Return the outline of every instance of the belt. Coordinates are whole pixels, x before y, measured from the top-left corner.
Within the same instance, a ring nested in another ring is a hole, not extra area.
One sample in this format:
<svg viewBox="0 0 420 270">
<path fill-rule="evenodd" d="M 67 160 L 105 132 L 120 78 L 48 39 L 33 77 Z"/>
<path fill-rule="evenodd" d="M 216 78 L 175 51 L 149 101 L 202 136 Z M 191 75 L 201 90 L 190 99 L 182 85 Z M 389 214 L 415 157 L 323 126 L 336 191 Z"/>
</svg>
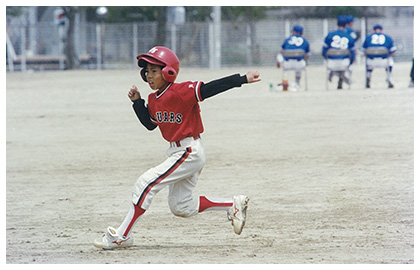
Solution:
<svg viewBox="0 0 420 270">
<path fill-rule="evenodd" d="M 188 137 L 182 140 L 178 141 L 170 142 L 170 146 L 173 147 L 181 147 L 184 142 L 188 143 L 189 142 L 193 140 L 197 140 L 201 138 L 199 133 L 198 135 L 190 137 Z"/>
</svg>

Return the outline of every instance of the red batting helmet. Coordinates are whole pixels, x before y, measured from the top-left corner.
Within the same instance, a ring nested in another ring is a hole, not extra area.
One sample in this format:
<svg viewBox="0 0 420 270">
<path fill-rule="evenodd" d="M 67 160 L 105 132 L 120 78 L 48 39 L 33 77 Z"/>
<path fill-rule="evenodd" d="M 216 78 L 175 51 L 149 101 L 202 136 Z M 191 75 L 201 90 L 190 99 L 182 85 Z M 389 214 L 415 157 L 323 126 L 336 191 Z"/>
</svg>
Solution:
<svg viewBox="0 0 420 270">
<path fill-rule="evenodd" d="M 175 53 L 169 49 L 165 47 L 161 46 L 156 46 L 149 50 L 149 52 L 145 54 L 141 54 L 137 56 L 138 64 L 142 69 L 140 73 L 143 80 L 147 82 L 146 75 L 146 71 L 145 69 L 148 63 L 155 65 L 163 66 L 162 71 L 163 79 L 169 82 L 174 82 L 179 72 L 179 60 Z"/>
</svg>

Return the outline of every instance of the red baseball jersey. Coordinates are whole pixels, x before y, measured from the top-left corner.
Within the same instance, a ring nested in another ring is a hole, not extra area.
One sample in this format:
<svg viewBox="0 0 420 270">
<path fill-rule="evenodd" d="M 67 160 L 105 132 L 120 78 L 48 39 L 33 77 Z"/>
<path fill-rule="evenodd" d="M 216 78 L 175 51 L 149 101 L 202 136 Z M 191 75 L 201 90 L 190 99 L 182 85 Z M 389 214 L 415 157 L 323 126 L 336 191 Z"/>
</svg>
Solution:
<svg viewBox="0 0 420 270">
<path fill-rule="evenodd" d="M 179 141 L 187 137 L 197 136 L 204 131 L 198 102 L 203 100 L 200 95 L 200 87 L 203 82 L 193 82 L 189 81 L 187 82 L 170 84 L 165 90 L 158 94 L 158 92 L 152 93 L 148 96 L 148 109 L 151 117 L 151 121 L 158 126 L 162 134 L 163 138 L 169 142 Z"/>
</svg>

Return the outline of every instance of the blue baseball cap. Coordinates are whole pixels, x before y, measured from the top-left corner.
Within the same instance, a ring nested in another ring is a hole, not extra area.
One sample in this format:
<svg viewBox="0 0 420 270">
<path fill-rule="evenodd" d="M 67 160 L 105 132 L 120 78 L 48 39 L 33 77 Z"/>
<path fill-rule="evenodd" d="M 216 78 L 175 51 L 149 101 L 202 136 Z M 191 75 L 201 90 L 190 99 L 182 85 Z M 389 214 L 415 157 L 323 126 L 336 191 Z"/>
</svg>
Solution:
<svg viewBox="0 0 420 270">
<path fill-rule="evenodd" d="M 347 16 L 343 15 L 339 15 L 337 18 L 337 25 L 340 26 L 345 26 L 347 22 Z"/>
<path fill-rule="evenodd" d="M 347 23 L 355 22 L 354 21 L 354 17 L 352 15 L 348 15 L 347 18 Z"/>
<path fill-rule="evenodd" d="M 383 29 L 382 25 L 378 24 L 376 24 L 375 26 L 374 24 L 373 30 L 374 30 L 378 29 L 383 30 Z"/>
<path fill-rule="evenodd" d="M 303 32 L 303 27 L 300 25 L 294 25 L 293 27 L 293 31 L 297 33 L 302 34 Z"/>
</svg>

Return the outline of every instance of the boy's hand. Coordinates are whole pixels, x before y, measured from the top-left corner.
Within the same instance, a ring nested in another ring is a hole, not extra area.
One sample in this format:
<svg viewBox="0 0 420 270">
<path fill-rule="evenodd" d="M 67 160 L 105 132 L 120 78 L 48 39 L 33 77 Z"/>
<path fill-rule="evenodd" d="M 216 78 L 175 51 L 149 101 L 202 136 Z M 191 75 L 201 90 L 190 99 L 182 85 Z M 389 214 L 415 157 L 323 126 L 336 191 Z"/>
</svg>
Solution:
<svg viewBox="0 0 420 270">
<path fill-rule="evenodd" d="M 248 83 L 252 83 L 261 81 L 262 80 L 258 77 L 260 76 L 259 72 L 255 71 L 250 71 L 246 73 L 247 81 Z"/>
<path fill-rule="evenodd" d="M 141 98 L 140 92 L 139 92 L 137 87 L 134 84 L 130 89 L 128 93 L 128 97 L 129 97 L 131 101 L 134 101 Z"/>
</svg>

